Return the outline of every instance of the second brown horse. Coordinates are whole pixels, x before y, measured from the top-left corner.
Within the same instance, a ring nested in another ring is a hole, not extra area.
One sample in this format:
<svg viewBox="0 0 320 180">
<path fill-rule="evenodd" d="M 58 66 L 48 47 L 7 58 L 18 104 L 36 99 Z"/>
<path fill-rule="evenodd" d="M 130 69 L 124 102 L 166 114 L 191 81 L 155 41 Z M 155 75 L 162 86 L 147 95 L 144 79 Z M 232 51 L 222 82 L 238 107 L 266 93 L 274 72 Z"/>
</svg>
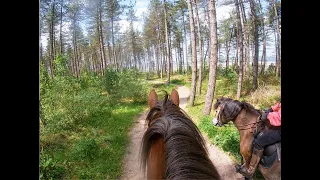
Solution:
<svg viewBox="0 0 320 180">
<path fill-rule="evenodd" d="M 223 97 L 218 99 L 214 105 L 214 109 L 216 109 L 216 115 L 213 120 L 213 124 L 216 126 L 221 126 L 231 121 L 232 121 L 238 130 L 240 134 L 240 152 L 242 156 L 245 163 L 242 165 L 248 167 L 249 165 L 249 160 L 252 153 L 252 143 L 255 136 L 260 132 L 264 131 L 268 131 L 270 126 L 267 122 L 260 120 L 261 112 L 248 103 L 235 100 L 228 98 Z M 264 151 L 258 166 L 259 170 L 266 180 L 276 180 L 281 179 L 281 163 L 280 158 L 281 154 L 281 150 L 280 148 L 281 142 L 265 147 Z"/>
</svg>

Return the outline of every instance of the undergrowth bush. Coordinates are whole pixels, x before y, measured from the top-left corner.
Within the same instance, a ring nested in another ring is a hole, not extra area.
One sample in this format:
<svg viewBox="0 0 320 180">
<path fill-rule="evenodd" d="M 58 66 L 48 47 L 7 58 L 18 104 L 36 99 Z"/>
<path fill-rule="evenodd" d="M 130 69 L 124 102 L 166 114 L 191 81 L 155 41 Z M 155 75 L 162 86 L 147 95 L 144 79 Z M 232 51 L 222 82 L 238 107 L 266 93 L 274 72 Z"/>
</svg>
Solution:
<svg viewBox="0 0 320 180">
<path fill-rule="evenodd" d="M 74 148 L 72 150 L 70 155 L 72 160 L 93 160 L 96 156 L 98 153 L 99 147 L 95 140 L 96 139 L 88 138 L 81 138 L 76 144 Z"/>
<path fill-rule="evenodd" d="M 133 119 L 144 109 L 144 104 L 137 104 L 132 102 L 146 102 L 147 94 L 146 84 L 131 71 L 119 72 L 107 70 L 105 76 L 98 76 L 82 68 L 79 79 L 70 75 L 64 67 L 64 57 L 57 56 L 55 63 L 56 67 L 54 79 L 52 79 L 44 67 L 43 63 L 40 64 L 40 127 L 40 179 L 118 179 L 121 174 L 121 165 L 122 159 L 125 153 L 125 148 L 128 142 L 127 132 L 133 123 Z"/>
<path fill-rule="evenodd" d="M 131 99 L 133 102 L 142 103 L 146 102 L 148 93 L 146 90 L 148 86 L 147 85 L 143 80 L 142 78 L 138 76 L 136 71 L 130 70 L 125 70 L 122 72 L 116 72 L 115 70 L 111 69 L 107 69 L 105 73 L 104 80 L 105 88 L 109 95 L 114 98 L 117 99 Z"/>
<path fill-rule="evenodd" d="M 44 153 L 41 153 L 40 156 L 40 179 L 62 179 L 66 170 L 62 164 L 61 164 L 49 155 Z"/>
</svg>

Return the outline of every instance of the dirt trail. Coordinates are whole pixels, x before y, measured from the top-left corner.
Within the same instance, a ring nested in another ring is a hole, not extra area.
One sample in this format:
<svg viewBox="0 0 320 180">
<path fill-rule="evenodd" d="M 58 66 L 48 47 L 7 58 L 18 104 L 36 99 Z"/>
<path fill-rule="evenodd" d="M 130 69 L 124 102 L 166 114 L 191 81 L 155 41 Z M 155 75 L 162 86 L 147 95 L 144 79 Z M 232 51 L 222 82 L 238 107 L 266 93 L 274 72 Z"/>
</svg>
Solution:
<svg viewBox="0 0 320 180">
<path fill-rule="evenodd" d="M 141 180 L 146 179 L 145 175 L 143 174 L 141 168 L 140 170 L 139 156 L 140 150 L 140 146 L 143 135 L 147 128 L 146 123 L 145 125 L 146 113 L 145 111 L 144 113 L 140 115 L 138 119 L 136 120 L 134 125 L 130 132 L 129 133 L 130 141 L 124 160 L 124 170 L 122 175 L 119 180 Z"/>
<path fill-rule="evenodd" d="M 143 134 L 146 129 L 145 121 L 146 113 L 142 113 L 139 117 L 135 123 L 135 124 L 129 133 L 129 137 L 131 137 L 130 142 L 124 161 L 124 168 L 123 175 L 119 178 L 122 180 L 141 180 L 146 179 L 145 175 L 142 172 L 140 168 L 139 159 L 140 145 Z M 217 147 L 210 143 L 206 135 L 203 134 L 209 154 L 210 158 L 217 169 L 219 173 L 223 180 L 229 180 L 244 179 L 240 174 L 235 172 L 235 168 L 233 162 L 228 155 L 227 155 Z M 188 88 L 184 86 L 180 86 L 177 90 L 179 94 L 180 102 L 180 107 L 187 112 L 186 106 L 188 101 L 187 100 L 190 94 L 190 92 Z"/>
</svg>

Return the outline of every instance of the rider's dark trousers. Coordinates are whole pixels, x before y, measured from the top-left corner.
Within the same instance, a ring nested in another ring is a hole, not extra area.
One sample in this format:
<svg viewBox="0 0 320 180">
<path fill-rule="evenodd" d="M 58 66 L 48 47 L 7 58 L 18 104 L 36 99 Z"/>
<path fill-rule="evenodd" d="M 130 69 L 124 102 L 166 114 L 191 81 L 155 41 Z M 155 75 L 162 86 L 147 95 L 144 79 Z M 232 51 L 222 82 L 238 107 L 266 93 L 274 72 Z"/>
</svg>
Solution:
<svg viewBox="0 0 320 180">
<path fill-rule="evenodd" d="M 267 146 L 275 143 L 281 141 L 281 128 L 276 128 L 278 129 L 269 129 L 269 131 L 263 133 L 258 135 L 255 139 L 253 143 L 253 147 L 260 150 L 265 148 Z"/>
</svg>

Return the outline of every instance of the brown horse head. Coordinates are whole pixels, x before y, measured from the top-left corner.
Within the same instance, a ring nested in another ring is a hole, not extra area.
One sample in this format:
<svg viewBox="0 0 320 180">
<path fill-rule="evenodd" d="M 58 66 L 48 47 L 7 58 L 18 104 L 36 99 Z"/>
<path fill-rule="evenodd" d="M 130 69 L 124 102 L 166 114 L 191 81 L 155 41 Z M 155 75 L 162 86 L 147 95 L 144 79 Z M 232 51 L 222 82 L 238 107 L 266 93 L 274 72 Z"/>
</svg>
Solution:
<svg viewBox="0 0 320 180">
<path fill-rule="evenodd" d="M 253 115 L 254 116 L 260 116 L 261 112 L 253 107 L 253 106 L 245 102 L 241 102 L 237 100 L 234 100 L 230 98 L 229 98 L 222 97 L 217 99 L 216 103 L 214 105 L 214 109 L 216 109 L 216 116 L 213 120 L 213 124 L 216 126 L 221 126 L 231 121 L 235 121 L 238 116 L 239 115 L 243 113 L 247 114 L 248 113 Z M 248 118 L 243 118 L 242 120 L 248 121 Z"/>
<path fill-rule="evenodd" d="M 220 179 L 220 176 L 209 158 L 203 138 L 197 127 L 190 118 L 179 106 L 179 95 L 177 91 L 173 89 L 170 96 L 166 93 L 163 101 L 159 101 L 155 90 L 151 90 L 148 98 L 148 102 L 150 109 L 146 119 L 148 126 L 148 128 L 143 137 L 141 147 L 141 164 L 144 171 L 147 167 L 147 178 L 150 179 Z"/>
</svg>

